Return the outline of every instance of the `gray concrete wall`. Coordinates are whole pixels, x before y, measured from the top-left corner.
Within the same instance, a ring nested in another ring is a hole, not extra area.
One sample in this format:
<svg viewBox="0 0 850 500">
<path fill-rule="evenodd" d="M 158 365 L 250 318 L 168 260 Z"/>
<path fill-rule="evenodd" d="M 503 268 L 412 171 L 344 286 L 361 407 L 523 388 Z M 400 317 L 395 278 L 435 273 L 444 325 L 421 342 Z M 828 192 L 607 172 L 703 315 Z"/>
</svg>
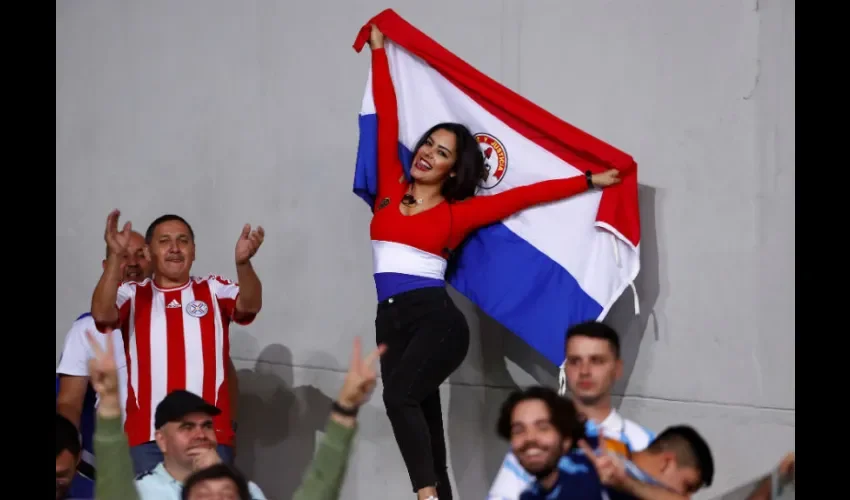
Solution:
<svg viewBox="0 0 850 500">
<path fill-rule="evenodd" d="M 287 498 L 310 459 L 331 399 L 340 387 L 353 335 L 373 340 L 374 299 L 368 233 L 369 209 L 350 192 L 357 139 L 357 117 L 368 67 L 368 51 L 357 56 L 350 47 L 359 26 L 389 3 L 374 1 L 185 1 L 57 0 L 57 283 L 56 358 L 65 332 L 77 314 L 87 309 L 103 253 L 103 226 L 108 210 L 117 207 L 142 230 L 156 215 L 176 211 L 196 227 L 198 249 L 197 272 L 235 276 L 232 251 L 242 223 L 263 224 L 268 236 L 254 262 L 265 284 L 264 311 L 254 325 L 234 330 L 233 347 L 243 387 L 237 462 L 274 498 Z M 434 0 L 389 2 L 397 12 L 476 67 L 568 121 L 633 154 L 640 166 L 643 270 L 638 282 L 643 316 L 633 317 L 629 290 L 609 318 L 624 336 L 628 378 L 618 387 L 623 414 L 657 430 L 682 421 L 696 425 L 711 441 L 717 462 L 716 486 L 699 498 L 714 496 L 768 470 L 795 443 L 794 234 L 794 8 L 794 0 L 582 0 Z M 522 344 L 459 298 L 475 332 L 467 361 L 443 388 L 452 470 L 460 499 L 483 498 L 506 447 L 492 432 L 498 405 L 510 388 L 535 381 L 555 384 L 555 372 Z M 364 410 L 343 498 L 408 498 L 409 483 L 378 396 Z"/>
</svg>

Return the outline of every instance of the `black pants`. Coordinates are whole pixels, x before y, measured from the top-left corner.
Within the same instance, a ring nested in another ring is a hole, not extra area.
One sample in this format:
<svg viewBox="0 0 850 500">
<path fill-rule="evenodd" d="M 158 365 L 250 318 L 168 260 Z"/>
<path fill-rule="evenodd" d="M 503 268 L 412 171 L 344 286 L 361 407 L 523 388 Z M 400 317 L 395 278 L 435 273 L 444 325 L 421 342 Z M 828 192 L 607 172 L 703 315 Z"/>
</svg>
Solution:
<svg viewBox="0 0 850 500">
<path fill-rule="evenodd" d="M 377 344 L 386 343 L 388 348 L 380 362 L 385 407 L 415 491 L 425 487 L 436 486 L 439 500 L 451 500 L 452 494 L 448 475 L 445 436 L 443 425 L 439 386 L 465 359 L 469 345 L 469 330 L 465 318 L 444 289 L 435 287 L 415 290 L 387 299 L 378 305 L 376 323 Z"/>
</svg>

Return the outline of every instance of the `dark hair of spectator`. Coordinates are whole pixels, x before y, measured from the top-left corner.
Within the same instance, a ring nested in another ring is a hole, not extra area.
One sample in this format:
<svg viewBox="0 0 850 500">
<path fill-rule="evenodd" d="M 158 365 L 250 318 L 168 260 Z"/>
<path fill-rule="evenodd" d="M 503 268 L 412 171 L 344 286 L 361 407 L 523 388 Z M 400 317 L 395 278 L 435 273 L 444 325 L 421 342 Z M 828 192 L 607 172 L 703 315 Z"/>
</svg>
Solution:
<svg viewBox="0 0 850 500">
<path fill-rule="evenodd" d="M 149 245 L 152 240 L 154 231 L 160 224 L 171 221 L 179 221 L 186 225 L 188 229 L 191 238 L 194 242 L 195 235 L 191 225 L 183 218 L 177 215 L 171 214 L 167 214 L 161 216 L 156 219 L 149 225 L 145 234 L 145 242 Z"/>
<path fill-rule="evenodd" d="M 240 500 L 251 500 L 251 497 L 248 486 L 248 482 L 242 474 L 233 467 L 223 463 L 220 463 L 195 472 L 186 479 L 181 496 L 181 500 L 188 500 L 192 489 L 199 484 L 207 480 L 226 479 L 232 480 L 236 485 Z"/>
<path fill-rule="evenodd" d="M 542 386 L 534 386 L 521 390 L 517 390 L 511 393 L 502 405 L 497 425 L 497 434 L 505 440 L 511 440 L 512 416 L 514 410 L 519 403 L 530 400 L 542 400 L 549 409 L 551 423 L 556 428 L 563 438 L 572 438 L 572 449 L 577 445 L 578 440 L 585 438 L 585 424 L 584 419 L 580 417 L 572 401 L 565 397 L 560 395 L 553 389 Z"/>
<path fill-rule="evenodd" d="M 713 458 L 709 445 L 695 429 L 686 425 L 670 426 L 657 436 L 650 444 L 647 450 L 654 453 L 665 451 L 671 451 L 675 454 L 677 463 L 681 467 L 692 467 L 698 470 L 702 481 L 706 487 L 711 486 L 713 480 L 714 468 Z"/>
<path fill-rule="evenodd" d="M 79 457 L 81 452 L 81 444 L 79 440 L 78 431 L 72 422 L 57 412 L 56 415 L 56 458 L 64 451 L 67 450 L 75 457 Z"/>
<path fill-rule="evenodd" d="M 566 331 L 565 342 L 564 348 L 566 353 L 566 345 L 572 337 L 581 336 L 604 340 L 608 341 L 616 359 L 620 359 L 620 345 L 619 336 L 615 330 L 610 326 L 598 321 L 588 321 L 573 325 Z"/>
</svg>

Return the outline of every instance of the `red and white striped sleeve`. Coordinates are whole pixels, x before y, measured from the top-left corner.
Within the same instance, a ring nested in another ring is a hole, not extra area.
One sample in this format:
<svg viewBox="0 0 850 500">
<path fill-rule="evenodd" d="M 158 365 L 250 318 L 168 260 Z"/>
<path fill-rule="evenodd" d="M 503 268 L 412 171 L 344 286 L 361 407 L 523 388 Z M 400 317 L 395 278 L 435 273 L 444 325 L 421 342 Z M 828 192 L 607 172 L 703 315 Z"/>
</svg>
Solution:
<svg viewBox="0 0 850 500">
<path fill-rule="evenodd" d="M 256 313 L 246 313 L 236 310 L 236 304 L 240 289 L 238 284 L 226 278 L 216 275 L 210 275 L 208 278 L 211 290 L 217 301 L 224 317 L 240 325 L 247 325 L 253 322 L 256 317 Z"/>
<path fill-rule="evenodd" d="M 123 282 L 118 289 L 116 299 L 116 307 L 119 314 L 119 318 L 117 324 L 102 324 L 95 321 L 95 328 L 100 333 L 109 333 L 104 331 L 109 327 L 126 331 L 130 331 L 128 327 L 128 323 L 130 316 L 130 311 L 136 291 L 137 282 Z"/>
</svg>

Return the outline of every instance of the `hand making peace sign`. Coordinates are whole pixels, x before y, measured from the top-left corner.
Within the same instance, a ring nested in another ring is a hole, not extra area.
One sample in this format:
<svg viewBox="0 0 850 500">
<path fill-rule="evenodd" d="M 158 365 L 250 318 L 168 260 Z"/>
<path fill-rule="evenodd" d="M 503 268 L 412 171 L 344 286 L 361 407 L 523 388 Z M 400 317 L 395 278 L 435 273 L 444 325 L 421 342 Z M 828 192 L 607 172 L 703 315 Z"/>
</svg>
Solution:
<svg viewBox="0 0 850 500">
<path fill-rule="evenodd" d="M 94 352 L 94 356 L 89 362 L 89 376 L 90 382 L 97 394 L 102 397 L 112 395 L 118 394 L 118 381 L 117 366 L 114 356 L 114 349 L 112 340 L 108 338 L 107 345 L 105 352 L 94 335 L 99 335 L 86 330 L 86 335 L 91 346 Z"/>
<path fill-rule="evenodd" d="M 377 372 L 375 366 L 379 357 L 386 351 L 386 345 L 382 344 L 364 359 L 361 356 L 361 344 L 360 337 L 355 337 L 350 365 L 339 396 L 338 401 L 343 405 L 350 408 L 357 408 L 367 401 L 376 384 Z"/>
<path fill-rule="evenodd" d="M 617 488 L 623 485 L 627 478 L 627 474 L 624 466 L 621 460 L 616 456 L 609 454 L 597 455 L 595 451 L 583 440 L 579 440 L 577 444 L 593 465 L 596 470 L 601 482 L 604 486 Z"/>
</svg>

